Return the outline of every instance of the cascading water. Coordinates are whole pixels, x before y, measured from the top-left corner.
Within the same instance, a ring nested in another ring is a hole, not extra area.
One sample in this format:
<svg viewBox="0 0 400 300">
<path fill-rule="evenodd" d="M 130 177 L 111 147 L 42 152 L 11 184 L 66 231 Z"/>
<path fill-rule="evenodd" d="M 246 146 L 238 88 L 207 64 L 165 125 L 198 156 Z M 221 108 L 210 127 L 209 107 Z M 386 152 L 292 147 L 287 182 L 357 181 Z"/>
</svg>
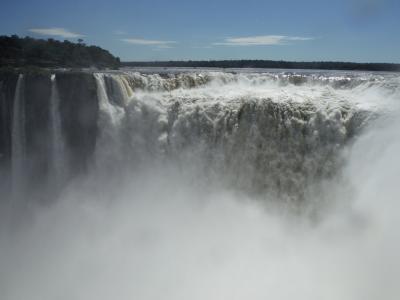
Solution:
<svg viewBox="0 0 400 300">
<path fill-rule="evenodd" d="M 64 183 L 68 175 L 68 163 L 64 137 L 62 130 L 60 112 L 60 101 L 59 94 L 57 86 L 56 75 L 52 74 L 51 77 L 51 85 L 50 108 L 50 116 L 51 136 L 52 140 L 51 145 L 52 167 L 51 178 L 52 184 L 57 187 Z"/>
<path fill-rule="evenodd" d="M 321 82 L 305 85 L 299 88 L 287 81 L 285 76 L 282 80 L 263 74 L 237 75 L 224 73 L 180 74 L 173 76 L 129 74 L 96 74 L 101 115 L 99 125 L 102 145 L 96 148 L 103 152 L 108 151 L 109 165 L 116 166 L 118 158 L 123 158 L 122 163 L 117 169 L 129 167 L 130 163 L 136 164 L 144 159 L 173 161 L 184 170 L 196 170 L 198 176 L 204 176 L 213 182 L 223 182 L 242 190 L 266 194 L 290 202 L 307 198 L 307 194 L 316 188 L 320 181 L 331 178 L 342 163 L 341 151 L 354 134 L 358 132 L 372 113 L 346 98 L 343 90 L 335 90 L 328 85 L 320 86 Z M 103 163 L 108 159 L 102 155 Z"/>
<path fill-rule="evenodd" d="M 104 76 L 101 74 L 94 74 L 97 85 L 97 95 L 99 103 L 99 112 L 98 125 L 102 129 L 96 143 L 96 150 L 95 157 L 97 166 L 109 169 L 112 169 L 114 164 L 113 160 L 116 161 L 120 160 L 124 161 L 123 157 L 116 156 L 120 151 L 115 150 L 121 148 L 122 138 L 118 130 L 121 126 L 121 123 L 125 113 L 123 107 L 116 104 L 114 105 L 110 103 L 107 92 Z"/>
<path fill-rule="evenodd" d="M 95 120 L 97 130 L 86 173 L 71 173 L 71 180 L 55 195 L 52 203 L 41 204 L 31 203 L 31 209 L 18 230 L 0 225 L 0 292 L 5 300 L 30 299 L 97 299 L 186 299 L 258 299 L 397 300 L 400 293 L 397 282 L 400 272 L 397 256 L 400 246 L 397 191 L 400 163 L 396 155 L 399 150 L 399 74 L 321 72 L 242 72 L 234 73 L 192 70 L 149 70 L 141 72 L 119 71 L 85 73 L 87 99 L 78 99 L 73 92 L 79 77 L 67 78 L 58 74 L 52 77 L 50 97 L 50 165 L 57 167 L 63 153 L 86 153 L 82 146 L 82 133 L 92 132 L 90 120 Z M 24 118 L 23 114 L 24 76 L 19 76 L 13 104 L 13 144 L 22 145 Z M 89 102 L 99 104 L 95 114 L 84 105 Z M 13 146 L 13 162 L 23 152 Z"/>
<path fill-rule="evenodd" d="M 12 194 L 13 200 L 17 201 L 21 200 L 20 198 L 24 196 L 24 191 L 26 187 L 26 171 L 27 167 L 26 154 L 25 110 L 25 100 L 24 77 L 23 75 L 19 75 L 16 87 L 13 108 L 12 127 L 11 142 L 12 140 L 11 148 L 12 146 L 11 161 L 12 187 Z"/>
</svg>

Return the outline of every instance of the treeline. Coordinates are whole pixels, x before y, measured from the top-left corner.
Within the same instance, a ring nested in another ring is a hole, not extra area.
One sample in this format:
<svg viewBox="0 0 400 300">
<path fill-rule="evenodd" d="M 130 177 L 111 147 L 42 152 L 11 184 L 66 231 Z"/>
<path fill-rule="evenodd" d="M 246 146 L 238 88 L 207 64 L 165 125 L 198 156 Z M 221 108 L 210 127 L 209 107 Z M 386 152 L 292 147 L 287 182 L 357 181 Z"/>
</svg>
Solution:
<svg viewBox="0 0 400 300">
<path fill-rule="evenodd" d="M 341 62 L 298 62 L 284 61 L 262 60 L 220 60 L 198 61 L 190 61 L 163 61 L 141 62 L 123 62 L 122 66 L 139 67 L 190 67 L 195 68 L 199 67 L 206 68 L 260 68 L 305 69 L 343 70 L 377 71 L 400 71 L 400 64 L 384 63 L 363 63 Z"/>
<path fill-rule="evenodd" d="M 121 65 L 118 57 L 115 57 L 108 51 L 96 46 L 88 46 L 83 43 L 83 40 L 78 40 L 78 43 L 74 43 L 67 40 L 61 41 L 50 39 L 46 40 L 42 39 L 36 39 L 29 37 L 22 38 L 15 35 L 10 36 L 0 36 L 0 67 L 8 66 L 13 67 L 59 67 L 72 68 L 92 67 L 103 68 L 117 68 Z"/>
</svg>

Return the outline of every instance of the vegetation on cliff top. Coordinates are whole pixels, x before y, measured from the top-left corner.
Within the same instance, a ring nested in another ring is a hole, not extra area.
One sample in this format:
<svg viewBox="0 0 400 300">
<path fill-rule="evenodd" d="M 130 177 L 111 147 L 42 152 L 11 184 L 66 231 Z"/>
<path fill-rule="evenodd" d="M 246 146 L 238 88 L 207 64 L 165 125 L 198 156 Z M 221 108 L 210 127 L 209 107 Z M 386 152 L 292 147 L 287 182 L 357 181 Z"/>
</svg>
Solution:
<svg viewBox="0 0 400 300">
<path fill-rule="evenodd" d="M 108 68 L 118 68 L 120 64 L 119 58 L 114 56 L 109 52 L 97 46 L 86 46 L 81 39 L 78 44 L 66 40 L 62 41 L 51 39 L 46 40 L 40 39 L 36 39 L 29 37 L 21 38 L 16 35 L 10 36 L 0 36 L 0 67 L 29 67 L 33 66 L 38 67 L 61 68 L 80 68 L 85 67 Z"/>
</svg>

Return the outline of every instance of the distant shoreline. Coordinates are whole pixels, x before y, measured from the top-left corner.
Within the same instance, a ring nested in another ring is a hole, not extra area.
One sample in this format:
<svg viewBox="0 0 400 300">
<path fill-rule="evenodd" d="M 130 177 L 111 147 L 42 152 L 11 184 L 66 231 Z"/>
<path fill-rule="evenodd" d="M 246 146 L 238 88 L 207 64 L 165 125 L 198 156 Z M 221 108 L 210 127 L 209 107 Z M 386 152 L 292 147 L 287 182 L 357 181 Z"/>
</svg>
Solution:
<svg viewBox="0 0 400 300">
<path fill-rule="evenodd" d="M 262 60 L 211 60 L 209 61 L 141 61 L 121 62 L 121 67 L 163 67 L 167 68 L 170 67 L 203 68 L 255 68 L 278 69 L 297 69 L 324 70 L 359 71 L 375 71 L 400 72 L 400 64 L 390 63 L 366 63 L 344 62 L 329 62 L 325 61 L 319 62 L 300 62 L 284 61 Z"/>
</svg>

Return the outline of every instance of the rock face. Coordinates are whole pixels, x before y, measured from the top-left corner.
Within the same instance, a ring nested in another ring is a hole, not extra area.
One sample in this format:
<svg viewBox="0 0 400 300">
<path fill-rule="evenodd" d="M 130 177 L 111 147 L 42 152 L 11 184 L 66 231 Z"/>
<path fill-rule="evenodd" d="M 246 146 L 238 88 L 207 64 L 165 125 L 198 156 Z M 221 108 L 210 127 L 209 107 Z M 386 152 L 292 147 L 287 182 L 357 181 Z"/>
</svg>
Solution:
<svg viewBox="0 0 400 300">
<path fill-rule="evenodd" d="M 86 170 L 95 148 L 97 133 L 97 123 L 99 106 L 97 98 L 97 92 L 96 83 L 92 74 L 84 73 L 60 73 L 56 77 L 60 98 L 60 111 L 62 128 L 65 135 L 66 145 L 70 160 L 69 161 L 72 169 L 79 172 Z"/>
<path fill-rule="evenodd" d="M 0 80 L 0 169 L 3 182 L 3 189 L 8 190 L 12 195 L 12 190 L 22 194 L 29 194 L 33 197 L 46 198 L 45 190 L 52 189 L 51 185 L 54 185 L 53 162 L 54 141 L 52 133 L 53 121 L 51 109 L 53 100 L 51 74 L 18 74 L 10 73 L 1 75 Z M 68 162 L 69 176 L 85 171 L 94 150 L 97 132 L 97 125 L 98 105 L 95 82 L 92 74 L 80 73 L 60 73 L 55 76 L 60 102 L 55 112 L 58 116 L 60 123 L 66 150 L 65 155 Z M 17 92 L 20 103 L 16 107 L 15 103 Z M 19 125 L 17 129 L 11 128 L 17 124 Z M 17 144 L 15 140 L 22 140 Z M 11 177 L 14 184 L 10 183 Z M 20 163 L 23 167 L 17 167 Z M 20 80 L 20 84 L 16 83 Z"/>
<path fill-rule="evenodd" d="M 2 73 L 0 76 L 0 166 L 1 170 L 8 169 L 11 156 L 11 135 L 12 113 L 13 102 L 17 80 L 18 80 L 18 74 L 10 73 Z"/>
<path fill-rule="evenodd" d="M 50 156 L 49 131 L 50 126 L 49 121 L 50 96 L 51 86 L 50 77 L 46 75 L 28 75 L 23 77 L 24 83 L 23 88 L 25 89 L 21 91 L 24 95 L 25 104 L 23 108 L 25 108 L 25 126 L 26 148 L 24 151 L 27 159 L 27 174 L 24 174 L 31 180 L 28 188 L 37 189 L 41 189 L 44 183 L 42 179 L 49 177 L 49 162 L 48 157 Z"/>
</svg>

